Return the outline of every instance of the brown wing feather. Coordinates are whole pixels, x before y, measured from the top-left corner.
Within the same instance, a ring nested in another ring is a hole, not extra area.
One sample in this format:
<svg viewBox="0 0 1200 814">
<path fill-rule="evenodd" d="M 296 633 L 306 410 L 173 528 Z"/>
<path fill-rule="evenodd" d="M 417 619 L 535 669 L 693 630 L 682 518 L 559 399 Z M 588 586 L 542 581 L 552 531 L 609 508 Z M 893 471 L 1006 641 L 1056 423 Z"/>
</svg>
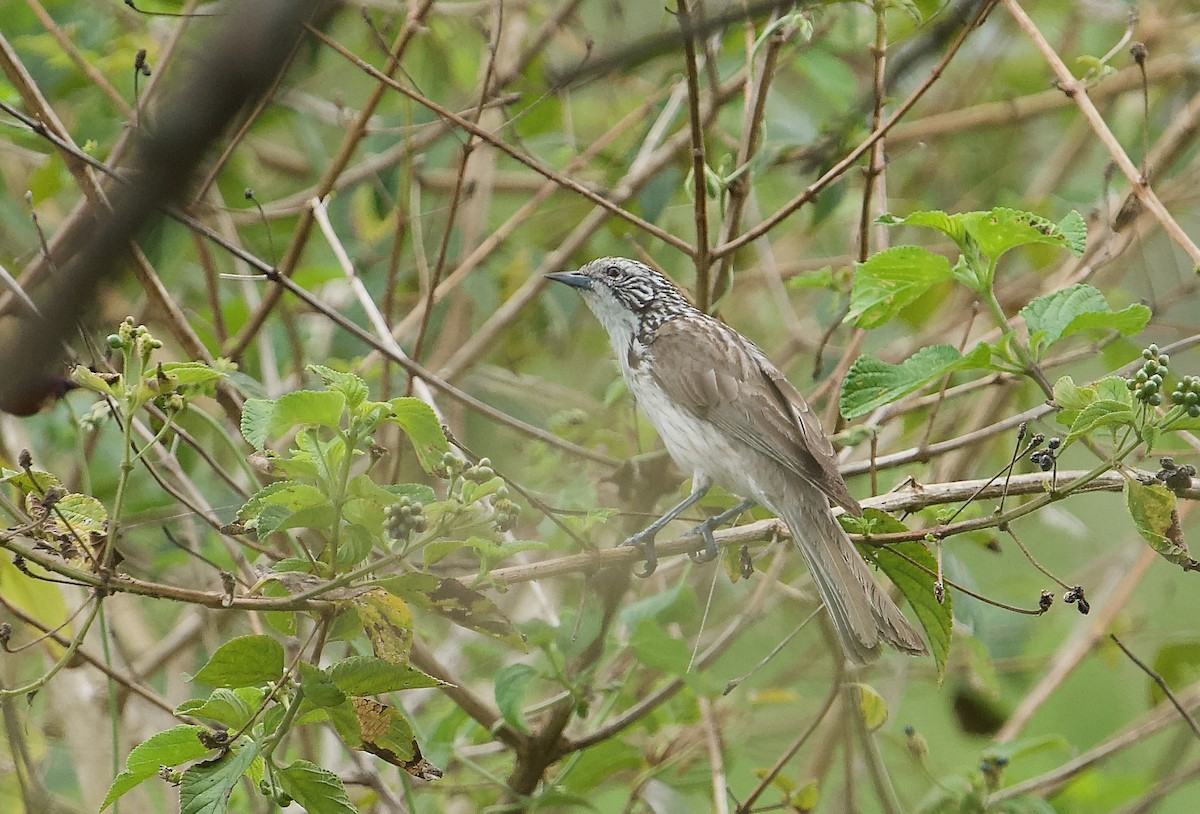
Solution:
<svg viewBox="0 0 1200 814">
<path fill-rule="evenodd" d="M 688 317 L 667 321 L 657 331 L 649 349 L 658 362 L 649 368 L 658 385 L 673 399 L 752 448 L 773 459 L 804 480 L 817 486 L 832 500 L 855 514 L 861 514 L 861 507 L 850 494 L 838 470 L 835 453 L 817 418 L 799 393 L 759 349 L 735 331 L 715 320 Z"/>
</svg>

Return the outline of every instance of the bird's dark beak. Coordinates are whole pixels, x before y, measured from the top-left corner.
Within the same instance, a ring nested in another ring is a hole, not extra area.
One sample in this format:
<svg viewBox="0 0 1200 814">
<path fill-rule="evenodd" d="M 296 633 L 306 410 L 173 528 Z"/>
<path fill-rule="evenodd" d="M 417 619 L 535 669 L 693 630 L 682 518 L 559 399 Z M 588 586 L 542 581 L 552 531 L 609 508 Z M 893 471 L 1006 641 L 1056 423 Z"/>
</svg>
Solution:
<svg viewBox="0 0 1200 814">
<path fill-rule="evenodd" d="M 591 278 L 579 272 L 557 272 L 547 274 L 546 278 L 563 283 L 569 286 L 584 290 L 590 290 L 592 286 Z"/>
</svg>

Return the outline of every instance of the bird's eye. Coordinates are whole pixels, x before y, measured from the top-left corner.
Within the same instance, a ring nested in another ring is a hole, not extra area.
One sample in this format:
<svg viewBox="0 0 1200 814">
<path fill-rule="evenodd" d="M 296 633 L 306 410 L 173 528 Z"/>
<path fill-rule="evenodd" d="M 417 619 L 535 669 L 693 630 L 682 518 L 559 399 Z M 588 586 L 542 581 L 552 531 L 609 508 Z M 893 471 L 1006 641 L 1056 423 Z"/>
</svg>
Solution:
<svg viewBox="0 0 1200 814">
<path fill-rule="evenodd" d="M 604 268 L 603 273 L 609 279 L 615 279 L 620 276 L 620 271 L 618 267 L 614 265 L 611 265 Z"/>
</svg>

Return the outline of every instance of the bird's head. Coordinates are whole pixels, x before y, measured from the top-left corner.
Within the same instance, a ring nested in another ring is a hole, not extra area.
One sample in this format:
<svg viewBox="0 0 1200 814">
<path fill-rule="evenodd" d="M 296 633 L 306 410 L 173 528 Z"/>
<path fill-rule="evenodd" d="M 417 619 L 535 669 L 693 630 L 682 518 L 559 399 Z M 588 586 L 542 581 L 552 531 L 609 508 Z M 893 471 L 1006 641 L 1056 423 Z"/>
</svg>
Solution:
<svg viewBox="0 0 1200 814">
<path fill-rule="evenodd" d="M 680 289 L 665 275 L 636 260 L 617 257 L 606 257 L 589 262 L 577 271 L 551 273 L 546 277 L 570 286 L 579 291 L 588 307 L 611 335 L 642 332 L 645 328 L 647 318 L 656 324 L 666 319 L 693 309 Z"/>
</svg>

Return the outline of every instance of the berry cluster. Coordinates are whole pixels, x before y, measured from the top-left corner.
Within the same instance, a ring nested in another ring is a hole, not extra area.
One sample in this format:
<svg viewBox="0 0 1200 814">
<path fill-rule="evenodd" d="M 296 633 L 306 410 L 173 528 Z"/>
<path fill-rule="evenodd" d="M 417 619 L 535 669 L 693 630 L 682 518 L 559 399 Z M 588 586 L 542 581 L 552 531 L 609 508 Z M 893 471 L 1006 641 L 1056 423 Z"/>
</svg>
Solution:
<svg viewBox="0 0 1200 814">
<path fill-rule="evenodd" d="M 1055 452 L 1061 444 L 1061 439 L 1057 437 L 1052 437 L 1049 440 L 1045 449 L 1039 449 L 1030 454 L 1029 459 L 1032 463 L 1038 465 L 1043 472 L 1048 471 L 1054 466 L 1056 457 Z"/>
<path fill-rule="evenodd" d="M 1200 376 L 1184 376 L 1171 394 L 1171 400 L 1172 404 L 1186 407 L 1188 415 L 1192 418 L 1200 418 Z"/>
<path fill-rule="evenodd" d="M 433 474 L 443 479 L 450 479 L 455 477 L 462 473 L 464 464 L 461 458 L 451 452 L 446 452 L 439 463 L 433 467 Z"/>
<path fill-rule="evenodd" d="M 489 458 L 485 457 L 479 459 L 476 465 L 468 467 L 462 472 L 462 476 L 467 480 L 476 483 L 485 483 L 495 477 L 496 473 L 491 466 Z"/>
<path fill-rule="evenodd" d="M 496 490 L 493 506 L 493 522 L 497 530 L 502 533 L 509 531 L 516 525 L 520 511 L 518 505 L 508 498 L 509 492 L 507 486 L 502 485 Z"/>
<path fill-rule="evenodd" d="M 1169 355 L 1160 353 L 1157 345 L 1152 344 L 1142 351 L 1142 357 L 1146 360 L 1143 366 L 1127 383 L 1128 388 L 1133 392 L 1134 398 L 1150 406 L 1159 406 L 1162 402 L 1162 396 L 1160 392 L 1165 378 L 1169 372 Z"/>
<path fill-rule="evenodd" d="M 396 503 L 385 508 L 384 512 L 385 516 L 384 525 L 387 532 L 392 538 L 399 540 L 407 539 L 412 533 L 420 533 L 425 531 L 427 523 L 423 504 L 407 496 L 400 496 Z"/>
</svg>

